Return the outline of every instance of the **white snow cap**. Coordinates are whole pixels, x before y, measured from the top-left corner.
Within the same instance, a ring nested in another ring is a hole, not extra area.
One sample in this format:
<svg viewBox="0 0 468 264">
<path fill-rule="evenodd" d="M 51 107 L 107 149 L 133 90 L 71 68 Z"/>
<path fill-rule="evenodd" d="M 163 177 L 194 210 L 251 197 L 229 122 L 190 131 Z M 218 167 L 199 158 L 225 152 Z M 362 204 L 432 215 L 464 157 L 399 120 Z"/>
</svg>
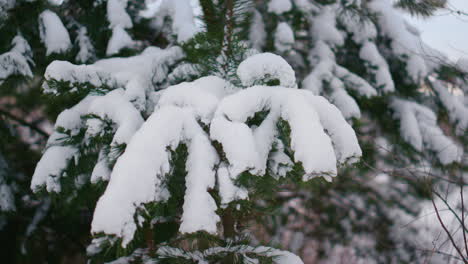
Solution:
<svg viewBox="0 0 468 264">
<path fill-rule="evenodd" d="M 429 70 L 423 57 L 426 52 L 424 44 L 423 46 L 419 35 L 408 27 L 408 24 L 401 15 L 393 6 L 393 1 L 387 0 L 374 0 L 369 3 L 369 7 L 379 15 L 378 23 L 384 35 L 392 39 L 391 45 L 393 52 L 403 57 L 407 57 L 406 61 L 407 63 L 406 68 L 413 81 L 418 82 L 423 77 L 427 76 Z"/>
<path fill-rule="evenodd" d="M 79 51 L 75 58 L 78 62 L 84 63 L 94 58 L 95 54 L 95 50 L 93 45 L 92 44 L 90 39 L 87 34 L 87 29 L 83 26 L 81 26 L 78 31 L 78 33 L 76 41 L 77 42 L 79 47 Z"/>
<path fill-rule="evenodd" d="M 194 10 L 189 0 L 146 0 L 147 9 L 143 11 L 140 15 L 146 18 L 161 17 L 169 16 L 172 20 L 172 30 L 177 37 L 177 42 L 181 43 L 186 41 L 193 37 L 200 29 L 195 25 Z"/>
<path fill-rule="evenodd" d="M 106 52 L 106 55 L 111 56 L 109 55 L 117 54 L 121 49 L 126 48 L 132 47 L 134 44 L 134 42 L 130 36 L 125 30 L 127 28 L 132 28 L 133 24 L 131 18 L 126 11 L 128 0 L 108 0 L 107 5 L 107 16 L 109 23 L 109 28 L 112 29 L 112 35 L 110 40 L 109 40 Z"/>
<path fill-rule="evenodd" d="M 297 86 L 296 82 L 295 73 L 291 66 L 280 56 L 270 53 L 261 53 L 249 57 L 240 64 L 237 70 L 237 73 L 243 85 L 247 87 L 263 82 L 278 79 L 280 86 L 293 88 Z"/>
<path fill-rule="evenodd" d="M 295 40 L 293 31 L 289 25 L 285 22 L 280 22 L 277 26 L 275 34 L 275 48 L 280 52 L 285 52 L 291 49 L 293 44 Z"/>
<path fill-rule="evenodd" d="M 322 98 L 313 95 L 308 91 L 279 87 L 255 86 L 226 97 L 221 101 L 210 128 L 210 134 L 212 139 L 220 142 L 229 162 L 229 173 L 235 177 L 245 171 L 249 171 L 253 174 L 262 175 L 265 171 L 269 152 L 274 140 L 277 135 L 276 124 L 280 118 L 288 122 L 291 129 L 291 147 L 295 152 L 294 156 L 295 162 L 301 162 L 306 173 L 302 179 L 307 180 L 317 176 L 322 176 L 327 180 L 336 175 L 337 158 L 339 163 L 347 161 L 351 163 L 361 156 L 361 151 L 354 132 L 341 115 L 339 111 Z M 264 121 L 257 127 L 249 128 L 245 123 L 248 118 L 253 116 L 260 111 L 270 111 Z M 328 136 L 323 130 L 327 130 Z"/>
<path fill-rule="evenodd" d="M 0 55 L 0 86 L 4 80 L 13 75 L 20 75 L 24 76 L 33 77 L 33 75 L 29 63 L 32 63 L 32 54 L 30 46 L 27 42 L 21 35 L 18 35 L 13 38 L 12 43 L 12 49 L 8 52 L 4 53 Z"/>
<path fill-rule="evenodd" d="M 463 96 L 457 96 L 450 92 L 448 87 L 442 81 L 436 80 L 431 81 L 432 86 L 437 93 L 441 101 L 448 113 L 450 121 L 456 125 L 455 133 L 460 136 L 463 136 L 466 132 L 468 128 L 468 106 L 465 105 L 462 100 Z"/>
<path fill-rule="evenodd" d="M 44 10 L 39 16 L 39 28 L 41 41 L 43 42 L 47 49 L 46 54 L 47 55 L 54 53 L 62 53 L 68 51 L 71 47 L 71 43 L 69 35 L 67 30 L 60 19 L 57 14 L 49 10 Z"/>
<path fill-rule="evenodd" d="M 425 148 L 430 150 L 436 153 L 438 159 L 444 166 L 454 162 L 459 162 L 464 151 L 444 134 L 437 124 L 437 117 L 431 109 L 417 103 L 397 98 L 393 98 L 390 106 L 395 112 L 395 118 L 400 119 L 400 133 L 404 140 L 413 146 L 416 150 L 421 151 Z"/>
<path fill-rule="evenodd" d="M 125 48 L 129 48 L 133 46 L 134 42 L 127 32 L 126 32 L 124 28 L 120 26 L 115 26 L 112 31 L 112 35 L 108 43 L 106 51 L 106 55 L 110 56 L 118 53 L 121 49 Z"/>
<path fill-rule="evenodd" d="M 274 13 L 278 15 L 281 15 L 282 13 L 290 11 L 292 8 L 292 4 L 290 0 L 271 0 L 268 4 L 268 12 Z"/>
<path fill-rule="evenodd" d="M 72 84 L 77 83 L 85 83 L 89 82 L 96 87 L 106 86 L 110 88 L 125 88 L 125 93 L 128 100 L 132 102 L 138 110 L 144 110 L 146 102 L 146 94 L 154 89 L 154 84 L 158 84 L 167 78 L 169 67 L 185 56 L 180 47 L 174 46 L 166 49 L 160 49 L 156 47 L 148 47 L 139 55 L 123 58 L 112 58 L 100 60 L 91 65 L 74 65 L 66 61 L 54 61 L 47 67 L 45 75 L 46 80 L 70 81 Z M 56 90 L 44 83 L 43 88 L 45 93 L 57 93 Z M 73 86 L 72 91 L 77 90 Z"/>
<path fill-rule="evenodd" d="M 187 163 L 188 170 L 187 181 L 187 188 L 183 216 L 184 222 L 181 226 L 181 232 L 194 232 L 198 230 L 204 230 L 211 233 L 215 232 L 218 219 L 215 214 L 216 206 L 211 197 L 207 192 L 207 188 L 214 186 L 214 167 L 217 157 L 205 133 L 195 120 L 192 111 L 173 106 L 166 106 L 155 112 L 135 135 L 127 147 L 126 151 L 118 160 L 112 172 L 109 184 L 105 192 L 97 204 L 92 224 L 92 232 L 96 233 L 101 232 L 108 234 L 114 234 L 123 238 L 123 246 L 127 245 L 132 239 L 137 227 L 134 221 L 135 210 L 147 202 L 166 202 L 170 195 L 164 183 L 164 178 L 171 172 L 170 161 L 170 154 L 166 148 L 175 149 L 180 143 L 187 143 L 190 151 Z M 200 160 L 203 156 L 207 158 Z M 192 211 L 197 208 L 197 212 Z"/>
</svg>

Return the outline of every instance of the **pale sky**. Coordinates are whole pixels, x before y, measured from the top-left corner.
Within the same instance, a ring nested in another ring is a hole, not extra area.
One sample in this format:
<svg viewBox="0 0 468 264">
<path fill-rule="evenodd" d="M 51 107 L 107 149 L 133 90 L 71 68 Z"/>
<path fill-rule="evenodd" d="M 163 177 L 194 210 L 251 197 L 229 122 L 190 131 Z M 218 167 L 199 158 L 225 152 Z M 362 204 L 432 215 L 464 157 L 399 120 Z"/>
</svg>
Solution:
<svg viewBox="0 0 468 264">
<path fill-rule="evenodd" d="M 468 0 L 448 0 L 448 7 L 455 10 L 462 10 L 466 15 L 459 15 L 452 13 L 449 11 L 442 11 L 435 15 L 435 16 L 428 19 L 414 18 L 409 18 L 412 24 L 421 30 L 423 41 L 430 46 L 445 53 L 448 57 L 456 62 L 461 57 L 468 58 Z"/>
</svg>

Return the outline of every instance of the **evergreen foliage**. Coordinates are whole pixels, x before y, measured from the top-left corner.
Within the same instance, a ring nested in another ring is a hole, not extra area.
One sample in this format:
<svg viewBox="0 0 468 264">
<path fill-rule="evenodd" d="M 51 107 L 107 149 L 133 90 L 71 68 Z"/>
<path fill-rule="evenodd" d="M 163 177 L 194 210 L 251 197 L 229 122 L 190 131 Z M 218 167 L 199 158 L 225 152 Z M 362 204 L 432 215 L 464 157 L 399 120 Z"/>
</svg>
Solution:
<svg viewBox="0 0 468 264">
<path fill-rule="evenodd" d="M 452 66 L 443 55 L 421 42 L 418 30 L 404 20 L 399 12 L 428 17 L 447 5 L 445 0 L 273 0 L 265 1 L 243 0 L 0 0 L 0 234 L 8 263 L 60 263 L 64 262 L 116 263 L 338 263 L 343 258 L 349 263 L 461 263 L 468 259 L 462 249 L 466 230 L 463 216 L 468 166 L 466 159 L 468 107 L 464 94 L 468 93 L 467 62 Z M 426 216 L 434 210 L 451 229 L 450 244 L 434 215 Z"/>
</svg>

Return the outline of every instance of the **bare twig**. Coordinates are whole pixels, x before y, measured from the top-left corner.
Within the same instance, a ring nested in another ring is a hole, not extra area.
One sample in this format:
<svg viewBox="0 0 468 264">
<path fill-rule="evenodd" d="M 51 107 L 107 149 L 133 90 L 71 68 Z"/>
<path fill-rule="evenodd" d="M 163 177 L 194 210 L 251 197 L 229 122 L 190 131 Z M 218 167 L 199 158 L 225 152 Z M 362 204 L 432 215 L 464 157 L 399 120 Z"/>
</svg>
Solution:
<svg viewBox="0 0 468 264">
<path fill-rule="evenodd" d="M 434 208 L 435 209 L 438 220 L 441 226 L 442 227 L 449 238 L 453 246 L 454 247 L 464 263 L 467 264 L 468 264 L 468 261 L 460 249 L 457 245 L 451 234 L 445 225 L 443 221 L 440 216 L 439 211 L 437 207 L 433 198 L 432 197 L 431 201 Z"/>
<path fill-rule="evenodd" d="M 22 125 L 27 127 L 36 132 L 42 136 L 47 137 L 45 138 L 49 137 L 49 134 L 39 127 L 24 120 L 14 115 L 7 111 L 0 109 L 0 115 L 2 115 L 9 119 L 14 120 L 14 121 L 19 123 Z"/>
<path fill-rule="evenodd" d="M 460 185 L 460 189 L 461 205 L 462 229 L 463 236 L 465 249 L 467 255 L 468 257 L 468 245 L 466 236 L 467 230 L 466 232 L 465 219 L 464 201 L 463 190 L 463 185 Z"/>
</svg>

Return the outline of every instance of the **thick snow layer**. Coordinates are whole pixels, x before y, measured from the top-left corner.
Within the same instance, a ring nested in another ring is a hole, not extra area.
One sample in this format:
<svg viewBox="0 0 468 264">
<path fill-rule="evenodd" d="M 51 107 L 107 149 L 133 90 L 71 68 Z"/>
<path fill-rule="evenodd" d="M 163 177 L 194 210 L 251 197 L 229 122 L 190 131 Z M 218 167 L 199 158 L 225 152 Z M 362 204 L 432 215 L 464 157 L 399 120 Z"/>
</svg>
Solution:
<svg viewBox="0 0 468 264">
<path fill-rule="evenodd" d="M 98 97 L 90 104 L 88 111 L 89 114 L 93 114 L 103 119 L 107 119 L 113 121 L 117 127 L 112 141 L 111 146 L 123 144 L 128 144 L 131 138 L 140 127 L 144 121 L 140 113 L 125 97 L 124 90 L 122 89 L 116 89 L 103 96 Z"/>
<path fill-rule="evenodd" d="M 280 81 L 279 85 L 285 87 L 297 87 L 295 73 L 291 66 L 280 56 L 270 53 L 259 53 L 261 54 L 254 55 L 241 62 L 237 70 L 237 73 L 243 85 L 247 87 L 257 84 L 264 83 L 276 79 Z"/>
<path fill-rule="evenodd" d="M 172 22 L 172 30 L 175 35 L 177 35 L 177 42 L 181 43 L 186 41 L 193 37 L 199 30 L 195 24 L 194 11 L 190 3 L 190 0 L 169 0 L 153 1 L 149 0 L 147 3 L 147 10 L 145 10 L 140 14 L 144 17 L 149 18 L 159 18 L 162 20 L 167 16 L 171 18 Z M 159 26 L 164 23 L 157 23 Z"/>
<path fill-rule="evenodd" d="M 268 3 L 268 12 L 274 13 L 278 15 L 280 15 L 283 13 L 290 11 L 292 8 L 292 4 L 290 0 L 273 0 Z"/>
<path fill-rule="evenodd" d="M 389 67 L 386 61 L 379 52 L 375 44 L 375 43 L 367 41 L 362 46 L 359 54 L 360 58 L 367 62 L 369 64 L 368 67 L 374 76 L 375 80 L 376 87 L 382 87 L 381 89 L 386 92 L 392 92 L 396 89 L 390 72 Z"/>
<path fill-rule="evenodd" d="M 71 48 L 71 43 L 69 35 L 67 30 L 60 19 L 57 14 L 49 10 L 44 10 L 39 16 L 39 29 L 41 41 L 45 45 L 47 50 L 45 55 L 49 55 L 53 53 L 63 53 L 67 51 Z"/>
<path fill-rule="evenodd" d="M 455 131 L 457 135 L 463 136 L 468 128 L 468 108 L 461 100 L 461 96 L 457 96 L 451 93 L 448 88 L 440 81 L 436 80 L 431 82 L 433 87 L 437 93 L 439 98 L 446 109 L 449 117 L 451 121 L 457 126 Z"/>
<path fill-rule="evenodd" d="M 183 211 L 181 220 L 182 222 L 179 229 L 180 233 L 192 233 L 203 230 L 213 234 L 217 233 L 217 224 L 220 219 L 216 213 L 217 207 L 215 202 L 208 192 L 208 189 L 213 189 L 215 184 L 215 171 L 214 169 L 218 162 L 218 156 L 209 139 L 206 134 L 199 129 L 195 129 L 188 133 L 196 133 L 193 135 L 186 135 L 190 137 L 189 150 L 186 167 L 187 171 L 186 182 L 186 190 L 184 198 Z"/>
<path fill-rule="evenodd" d="M 160 49 L 156 47 L 147 47 L 140 55 L 124 58 L 113 58 L 100 60 L 91 65 L 74 65 L 65 61 L 54 61 L 47 67 L 45 75 L 46 80 L 51 80 L 68 81 L 72 83 L 82 84 L 89 83 L 98 88 L 104 86 L 108 88 L 125 88 L 125 93 L 128 100 L 132 102 L 138 110 L 144 110 L 146 106 L 146 96 L 150 91 L 154 90 L 154 86 L 164 81 L 167 76 L 170 67 L 185 55 L 180 47 L 175 46 L 165 49 Z M 45 93 L 56 93 L 58 92 L 44 83 L 43 88 Z M 72 91 L 79 88 L 72 85 Z"/>
<path fill-rule="evenodd" d="M 111 171 L 109 168 L 109 165 L 107 161 L 107 157 L 105 155 L 104 151 L 100 150 L 102 151 L 99 154 L 98 161 L 93 169 L 91 176 L 91 180 L 90 178 L 91 183 L 96 183 L 100 181 L 105 181 L 105 182 L 109 181 L 110 177 Z"/>
<path fill-rule="evenodd" d="M 93 45 L 92 44 L 90 39 L 87 34 L 87 29 L 83 26 L 79 28 L 77 37 L 76 42 L 77 42 L 79 47 L 79 51 L 75 58 L 75 60 L 81 63 L 83 63 L 87 62 L 91 60 L 95 57 L 95 50 Z"/>
<path fill-rule="evenodd" d="M 302 83 L 303 88 L 312 92 L 313 94 L 318 95 L 324 94 L 334 104 L 340 109 L 346 118 L 360 118 L 361 114 L 359 107 L 354 99 L 346 92 L 345 88 L 353 90 L 359 95 L 369 97 L 377 95 L 377 91 L 372 86 L 359 76 L 336 64 L 334 54 L 329 45 L 320 40 L 315 43 L 315 47 L 310 51 L 309 58 L 311 64 L 315 66 L 310 74 L 306 76 Z M 326 83 L 328 89 L 323 89 Z"/>
<path fill-rule="evenodd" d="M 227 164 L 223 163 L 219 166 L 217 173 L 217 179 L 219 187 L 218 186 L 221 199 L 221 204 L 223 207 L 227 206 L 231 202 L 237 200 L 243 200 L 248 199 L 248 192 L 245 188 L 237 186 L 234 183 L 235 177 L 237 175 L 232 176 L 229 171 Z"/>
<path fill-rule="evenodd" d="M 116 27 L 126 28 L 130 28 L 133 26 L 132 21 L 126 10 L 125 10 L 127 6 L 128 0 L 108 0 L 107 3 L 107 16 L 109 23 L 109 27 L 112 29 Z"/>
<path fill-rule="evenodd" d="M 78 87 L 75 85 L 89 82 L 92 86 L 97 87 L 107 86 L 112 88 L 118 85 L 116 81 L 110 74 L 95 66 L 91 65 L 75 65 L 67 61 L 53 61 L 46 69 L 44 76 L 46 80 L 52 80 L 70 82 L 72 85 L 71 92 L 77 91 Z M 42 87 L 44 92 L 45 93 L 49 93 L 56 94 L 59 92 L 49 85 L 45 81 Z"/>
<path fill-rule="evenodd" d="M 447 137 L 437 125 L 437 118 L 433 111 L 426 107 L 416 103 L 396 98 L 392 99 L 391 106 L 395 114 L 395 117 L 400 120 L 400 133 L 403 139 L 413 146 L 417 151 L 423 151 L 424 148 L 432 151 L 436 154 L 438 159 L 444 166 L 454 162 L 459 162 L 463 153 L 463 150 Z"/>
<path fill-rule="evenodd" d="M 33 77 L 32 72 L 28 63 L 32 63 L 32 54 L 30 46 L 27 42 L 21 35 L 18 35 L 13 38 L 12 43 L 12 49 L 8 52 L 4 53 L 0 55 L 0 84 L 6 79 L 10 76 L 15 75 L 21 75 L 29 77 Z"/>
<path fill-rule="evenodd" d="M 126 11 L 128 0 L 107 0 L 107 16 L 109 23 L 109 27 L 112 31 L 112 35 L 108 43 L 106 53 L 107 56 L 113 55 L 118 53 L 121 49 L 125 48 L 129 48 L 133 46 L 134 42 L 130 36 L 125 30 L 127 28 L 132 28 L 133 24 L 131 18 Z"/>
<path fill-rule="evenodd" d="M 54 132 L 48 140 L 47 147 L 36 168 L 32 178 L 31 187 L 32 191 L 37 191 L 42 186 L 46 186 L 47 191 L 52 192 L 61 192 L 60 178 L 65 176 L 64 171 L 72 160 L 78 153 L 78 149 L 73 146 L 65 145 L 64 146 L 60 139 L 67 136 L 58 132 Z M 62 112 L 57 118 L 55 125 L 56 129 L 60 127 L 71 132 L 72 136 L 78 133 L 83 124 L 81 116 L 87 113 L 87 109 L 96 97 L 89 96 L 73 107 Z"/>
<path fill-rule="evenodd" d="M 347 163 L 350 164 L 357 162 L 362 154 L 356 135 L 353 129 L 344 119 L 341 112 L 335 106 L 331 104 L 324 98 L 320 96 L 313 96 L 304 91 L 303 93 L 314 107 L 318 114 L 321 122 L 327 134 L 331 137 L 339 165 Z"/>
<path fill-rule="evenodd" d="M 73 107 L 62 112 L 58 117 L 55 124 L 55 129 L 62 128 L 69 132 L 73 136 L 80 132 L 82 128 L 86 128 L 86 137 L 90 137 L 99 135 L 103 132 L 102 128 L 101 120 L 97 119 L 87 119 L 86 123 L 82 117 L 89 114 L 92 114 L 101 118 L 112 121 L 115 128 L 115 132 L 110 147 L 128 143 L 133 135 L 142 124 L 143 120 L 139 111 L 125 98 L 123 89 L 116 89 L 103 96 L 89 96 Z M 58 132 L 54 132 L 47 143 L 47 148 L 39 163 L 33 176 L 31 187 L 34 191 L 45 185 L 49 192 L 61 192 L 60 178 L 66 176 L 64 172 L 73 158 L 79 155 L 77 146 L 73 145 L 63 145 L 60 139 L 67 136 Z M 98 180 L 108 180 L 109 176 L 109 170 L 107 162 L 101 150 L 98 161 L 93 171 L 91 179 L 92 183 Z M 78 178 L 77 184 L 82 185 L 83 181 Z"/>
<path fill-rule="evenodd" d="M 61 192 L 60 178 L 66 176 L 63 174 L 69 163 L 72 161 L 78 150 L 72 146 L 61 146 L 56 141 L 65 136 L 58 133 L 54 133 L 47 142 L 48 146 L 46 150 L 37 165 L 31 181 L 31 189 L 34 191 L 38 191 L 40 187 L 45 185 L 48 192 Z"/>
<path fill-rule="evenodd" d="M 313 18 L 311 32 L 311 36 L 317 41 L 322 41 L 328 44 L 333 46 L 340 45 L 344 45 L 344 34 L 337 29 L 336 24 L 336 14 L 338 5 L 334 4 L 336 5 L 332 5 L 326 6 L 321 8 L 319 15 Z"/>
<path fill-rule="evenodd" d="M 225 89 L 228 85 L 228 83 L 219 77 L 211 76 L 207 76 L 190 83 L 186 82 L 169 87 L 163 91 L 158 102 L 158 107 L 162 108 L 169 105 L 177 106 L 183 108 L 187 108 L 192 110 L 196 117 L 206 124 L 210 123 L 219 101 L 225 94 Z"/>
<path fill-rule="evenodd" d="M 117 54 L 121 49 L 125 48 L 129 48 L 133 46 L 134 42 L 127 32 L 126 32 L 124 28 L 120 26 L 115 26 L 112 31 L 112 35 L 108 43 L 106 51 L 106 55 L 110 56 L 111 55 Z"/>
<path fill-rule="evenodd" d="M 82 127 L 83 123 L 81 116 L 85 115 L 91 104 L 96 98 L 95 96 L 87 96 L 81 101 L 70 109 L 67 109 L 61 112 L 58 116 L 55 123 L 55 129 L 60 127 L 65 129 L 71 131 L 73 136 L 78 130 Z"/>
<path fill-rule="evenodd" d="M 108 234 L 114 234 L 123 238 L 123 246 L 127 245 L 132 239 L 137 227 L 133 217 L 137 208 L 148 202 L 165 202 L 170 195 L 164 184 L 164 179 L 170 172 L 170 155 L 167 148 L 175 149 L 180 143 L 187 143 L 190 152 L 187 163 L 188 172 L 187 181 L 187 189 L 184 208 L 188 210 L 183 213 L 184 222 L 181 226 L 181 232 L 194 232 L 200 230 L 204 230 L 208 232 L 215 232 L 215 227 L 218 220 L 215 216 L 216 205 L 207 191 L 214 183 L 214 173 L 208 174 L 209 170 L 213 171 L 217 157 L 214 156 L 215 151 L 210 144 L 206 135 L 195 119 L 191 110 L 169 105 L 158 110 L 145 122 L 129 143 L 125 152 L 118 160 L 112 172 L 109 184 L 104 194 L 98 202 L 92 224 L 92 231 L 96 233 L 101 232 Z M 210 162 L 198 163 L 202 152 Z M 199 214 L 192 212 L 196 208 L 200 210 L 205 210 L 203 214 Z M 193 219 L 202 220 L 205 222 L 198 222 Z M 133 179 L 138 174 L 138 180 Z M 193 157 L 192 152 L 198 154 Z M 158 136 L 154 137 L 155 132 Z"/>
<path fill-rule="evenodd" d="M 245 171 L 260 175 L 264 173 L 267 161 L 265 153 L 269 151 L 274 139 L 275 132 L 267 131 L 275 126 L 276 122 L 281 118 L 288 122 L 291 128 L 291 147 L 294 151 L 295 162 L 302 162 L 305 172 L 304 181 L 316 176 L 323 176 L 327 179 L 336 175 L 336 158 L 331 139 L 324 131 L 316 108 L 324 108 L 324 101 L 313 105 L 310 92 L 280 87 L 255 86 L 236 93 L 225 98 L 221 101 L 210 128 L 211 139 L 218 141 L 223 145 L 223 149 L 229 162 L 229 174 L 235 176 Z M 253 129 L 248 127 L 244 122 L 258 111 L 269 111 L 267 117 L 258 128 Z M 358 148 L 354 150 L 347 150 L 341 159 L 345 160 L 349 158 L 348 154 L 359 156 L 361 152 L 354 133 L 349 137 L 351 146 Z M 351 128 L 339 132 L 333 130 L 333 126 L 328 123 L 329 133 L 347 133 Z M 335 122 L 347 122 L 335 110 Z M 265 127 L 268 134 L 261 130 Z M 327 111 L 325 108 L 318 111 Z"/>
<path fill-rule="evenodd" d="M 388 65 L 386 61 L 380 53 L 375 43 L 377 36 L 377 29 L 373 22 L 369 20 L 369 21 L 362 20 L 357 16 L 346 14 L 338 17 L 348 33 L 351 34 L 353 41 L 362 46 L 361 47 L 359 55 L 361 59 L 365 61 L 365 65 L 369 73 L 373 75 L 374 83 L 376 87 L 385 92 L 391 92 L 395 89 Z"/>
<path fill-rule="evenodd" d="M 285 22 L 279 22 L 277 26 L 275 33 L 275 48 L 280 52 L 285 52 L 291 49 L 295 41 L 294 34 L 294 33 L 289 25 Z"/>
<path fill-rule="evenodd" d="M 384 35 L 392 39 L 391 47 L 393 52 L 402 57 L 407 57 L 406 62 L 407 63 L 406 68 L 413 81 L 417 82 L 428 74 L 428 68 L 422 56 L 425 54 L 423 45 L 422 44 L 419 35 L 408 30 L 407 23 L 401 15 L 401 13 L 394 8 L 392 1 L 386 0 L 375 0 L 369 3 L 369 7 L 378 14 L 378 25 Z"/>
</svg>

